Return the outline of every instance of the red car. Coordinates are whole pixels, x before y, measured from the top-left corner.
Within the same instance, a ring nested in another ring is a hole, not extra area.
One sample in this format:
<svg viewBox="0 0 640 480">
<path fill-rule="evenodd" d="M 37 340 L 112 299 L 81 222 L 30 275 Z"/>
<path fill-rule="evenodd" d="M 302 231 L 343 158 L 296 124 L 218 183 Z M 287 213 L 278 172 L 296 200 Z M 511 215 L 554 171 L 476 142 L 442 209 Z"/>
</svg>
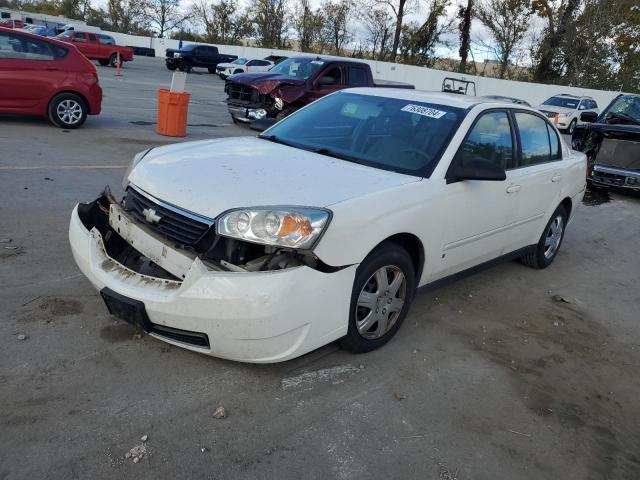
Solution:
<svg viewBox="0 0 640 480">
<path fill-rule="evenodd" d="M 117 60 L 117 55 L 119 52 L 121 63 L 124 62 L 132 61 L 134 56 L 133 49 L 129 47 L 125 47 L 116 45 L 113 37 L 102 34 L 83 32 L 68 30 L 58 35 L 56 38 L 62 41 L 72 43 L 77 47 L 80 52 L 90 59 L 98 61 L 103 67 L 109 65 L 115 68 Z"/>
<path fill-rule="evenodd" d="M 83 55 L 72 45 L 52 39 L 0 27 L 0 113 L 46 116 L 57 126 L 69 129 L 78 128 L 84 123 L 87 115 L 98 115 L 101 109 L 102 93 L 95 65 Z"/>
</svg>

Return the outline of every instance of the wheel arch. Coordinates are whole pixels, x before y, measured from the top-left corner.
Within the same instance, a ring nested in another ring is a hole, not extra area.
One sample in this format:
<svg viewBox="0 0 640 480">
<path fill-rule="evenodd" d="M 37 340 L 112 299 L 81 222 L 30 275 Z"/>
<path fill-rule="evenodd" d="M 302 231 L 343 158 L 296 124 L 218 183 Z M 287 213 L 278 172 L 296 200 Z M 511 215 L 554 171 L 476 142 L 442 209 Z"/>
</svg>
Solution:
<svg viewBox="0 0 640 480">
<path fill-rule="evenodd" d="M 565 197 L 560 203 L 560 205 L 564 206 L 567 211 L 567 218 L 570 218 L 573 206 L 572 199 L 569 197 Z"/>
<path fill-rule="evenodd" d="M 416 284 L 418 284 L 423 273 L 425 261 L 425 253 L 422 241 L 414 234 L 406 232 L 402 232 L 390 236 L 377 244 L 371 251 L 386 243 L 394 243 L 405 249 L 412 259 L 415 271 L 416 279 Z"/>
<path fill-rule="evenodd" d="M 84 103 L 87 110 L 87 114 L 91 114 L 91 105 L 86 96 L 79 92 L 74 90 L 67 89 L 63 89 L 58 91 L 51 95 L 47 103 L 46 111 L 48 113 L 52 102 L 58 95 L 63 94 L 72 94 L 78 96 Z"/>
</svg>

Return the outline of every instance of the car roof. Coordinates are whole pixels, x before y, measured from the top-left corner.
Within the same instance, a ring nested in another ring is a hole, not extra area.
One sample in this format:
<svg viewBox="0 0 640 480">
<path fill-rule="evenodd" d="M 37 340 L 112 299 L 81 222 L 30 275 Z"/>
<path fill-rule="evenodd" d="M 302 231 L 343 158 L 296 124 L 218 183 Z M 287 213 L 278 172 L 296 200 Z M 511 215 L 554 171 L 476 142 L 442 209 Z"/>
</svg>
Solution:
<svg viewBox="0 0 640 480">
<path fill-rule="evenodd" d="M 19 35 L 55 44 L 65 48 L 76 47 L 68 43 L 58 40 L 53 37 L 45 37 L 16 29 L 7 28 L 0 26 L 0 31 L 5 31 L 9 33 L 15 33 Z"/>
<path fill-rule="evenodd" d="M 590 96 L 579 96 L 571 94 L 562 93 L 562 94 L 553 95 L 551 98 L 554 97 L 564 97 L 578 99 L 594 99 Z"/>
<path fill-rule="evenodd" d="M 342 91 L 360 94 L 400 99 L 418 101 L 426 103 L 432 103 L 465 109 L 468 109 L 481 104 L 491 104 L 504 106 L 506 102 L 479 97 L 436 91 L 428 91 L 398 88 L 378 88 L 362 87 L 360 88 L 354 88 Z M 513 108 L 530 108 L 525 105 L 517 104 L 511 104 Z"/>
</svg>

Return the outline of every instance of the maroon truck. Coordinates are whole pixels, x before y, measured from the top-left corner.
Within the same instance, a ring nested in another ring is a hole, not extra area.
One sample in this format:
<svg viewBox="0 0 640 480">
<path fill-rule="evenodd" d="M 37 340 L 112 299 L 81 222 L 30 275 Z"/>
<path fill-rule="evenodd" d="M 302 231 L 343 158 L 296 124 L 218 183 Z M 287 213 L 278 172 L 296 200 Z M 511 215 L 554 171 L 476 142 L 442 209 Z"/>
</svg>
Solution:
<svg viewBox="0 0 640 480">
<path fill-rule="evenodd" d="M 414 89 L 413 85 L 403 83 L 374 80 L 369 65 L 363 62 L 302 56 L 289 58 L 278 64 L 267 72 L 245 73 L 229 76 L 224 88 L 228 96 L 227 101 L 228 108 L 234 122 L 248 123 L 263 118 L 273 118 L 278 120 L 321 97 L 339 90 L 356 87 L 380 87 Z"/>
</svg>

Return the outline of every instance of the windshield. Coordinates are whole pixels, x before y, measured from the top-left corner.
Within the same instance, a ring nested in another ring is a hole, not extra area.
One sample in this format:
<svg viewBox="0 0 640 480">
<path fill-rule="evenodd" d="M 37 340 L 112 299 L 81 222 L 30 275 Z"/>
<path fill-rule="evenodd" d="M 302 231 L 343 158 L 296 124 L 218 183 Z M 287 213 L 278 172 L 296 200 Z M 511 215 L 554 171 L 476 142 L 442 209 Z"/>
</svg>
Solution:
<svg viewBox="0 0 640 480">
<path fill-rule="evenodd" d="M 70 38 L 75 32 L 72 30 L 68 30 L 58 35 L 57 38 Z"/>
<path fill-rule="evenodd" d="M 542 104 L 545 105 L 555 106 L 573 109 L 577 108 L 579 103 L 579 99 L 575 98 L 557 97 L 551 97 Z"/>
<path fill-rule="evenodd" d="M 382 169 L 418 176 L 428 177 L 437 164 L 441 155 L 466 114 L 464 109 L 409 100 L 357 94 L 346 92 L 340 92 L 323 98 L 287 118 L 265 132 L 260 137 L 307 150 Z"/>
<path fill-rule="evenodd" d="M 640 122 L 640 96 L 628 95 L 622 95 L 615 99 L 607 108 L 603 113 L 603 117 L 606 121 L 614 117 L 621 117 L 629 119 L 636 122 Z"/>
<path fill-rule="evenodd" d="M 275 66 L 269 71 L 301 79 L 306 80 L 316 72 L 325 63 L 323 60 L 306 58 L 288 58 Z"/>
<path fill-rule="evenodd" d="M 236 64 L 243 65 L 249 60 L 243 58 L 239 58 L 230 63 L 232 64 Z"/>
</svg>

